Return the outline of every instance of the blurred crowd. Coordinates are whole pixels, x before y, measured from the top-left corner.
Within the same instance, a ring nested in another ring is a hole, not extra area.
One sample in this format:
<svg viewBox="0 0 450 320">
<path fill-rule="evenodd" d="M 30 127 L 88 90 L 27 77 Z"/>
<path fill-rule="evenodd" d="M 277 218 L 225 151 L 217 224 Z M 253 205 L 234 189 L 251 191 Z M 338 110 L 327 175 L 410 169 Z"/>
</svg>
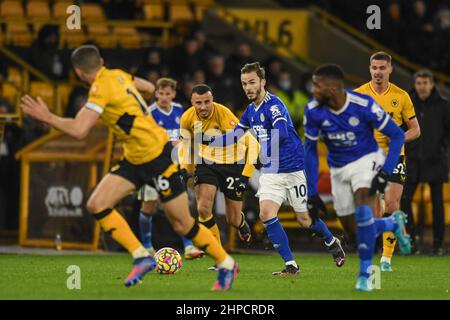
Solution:
<svg viewBox="0 0 450 320">
<path fill-rule="evenodd" d="M 390 49 L 414 62 L 443 73 L 450 74 L 450 27 L 450 2 L 442 0 L 390 0 L 386 1 L 380 0 L 360 0 L 356 1 L 348 0 L 335 1 L 327 0 L 319 0 L 313 3 L 321 7 L 362 32 L 373 38 Z M 378 5 L 381 10 L 381 30 L 368 30 L 366 23 L 369 16 L 366 11 L 370 5 Z M 281 4 L 292 7 L 304 7 L 311 4 L 311 1 L 297 0 L 277 0 Z"/>
</svg>

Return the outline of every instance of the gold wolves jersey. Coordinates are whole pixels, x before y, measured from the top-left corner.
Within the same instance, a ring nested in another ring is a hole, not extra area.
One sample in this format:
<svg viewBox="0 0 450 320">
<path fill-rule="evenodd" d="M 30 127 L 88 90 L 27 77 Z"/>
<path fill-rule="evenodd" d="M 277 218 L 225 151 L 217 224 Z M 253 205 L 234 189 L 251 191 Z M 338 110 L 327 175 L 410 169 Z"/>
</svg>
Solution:
<svg viewBox="0 0 450 320">
<path fill-rule="evenodd" d="M 129 74 L 121 70 L 102 67 L 97 74 L 96 78 L 90 88 L 87 102 L 85 106 L 90 109 L 99 113 L 105 125 L 111 128 L 119 140 L 123 141 L 124 153 L 124 157 L 132 164 L 140 164 L 148 162 L 156 158 L 162 153 L 164 146 L 168 141 L 168 137 L 163 128 L 157 125 L 155 121 L 147 109 L 145 101 L 137 90 L 134 84 L 133 77 Z"/>
<path fill-rule="evenodd" d="M 384 109 L 384 111 L 390 115 L 397 125 L 401 126 L 416 116 L 414 108 L 411 100 L 409 94 L 397 86 L 391 83 L 389 83 L 387 90 L 381 94 L 378 94 L 373 88 L 370 82 L 369 82 L 354 90 L 357 92 L 368 95 L 374 98 L 377 103 Z M 389 146 L 389 142 L 388 138 L 380 132 L 375 130 L 375 138 L 381 148 L 388 152 Z M 404 155 L 404 148 L 402 148 L 401 155 Z"/>
<path fill-rule="evenodd" d="M 180 159 L 182 167 L 188 167 L 183 161 L 183 155 L 188 154 L 188 150 L 198 148 L 198 156 L 208 161 L 220 164 L 232 164 L 242 160 L 246 157 L 245 161 L 246 163 L 242 174 L 249 177 L 253 174 L 254 168 L 253 162 L 255 163 L 259 153 L 259 145 L 256 139 L 248 132 L 238 140 L 236 144 L 231 144 L 225 147 L 211 147 L 204 145 L 193 146 L 192 142 L 195 136 L 203 133 L 209 136 L 218 136 L 224 134 L 229 130 L 233 130 L 239 121 L 235 115 L 226 107 L 220 104 L 214 102 L 210 116 L 206 119 L 201 118 L 197 113 L 194 106 L 185 111 L 181 119 L 181 129 L 180 136 L 182 140 L 182 145 L 180 149 Z"/>
</svg>

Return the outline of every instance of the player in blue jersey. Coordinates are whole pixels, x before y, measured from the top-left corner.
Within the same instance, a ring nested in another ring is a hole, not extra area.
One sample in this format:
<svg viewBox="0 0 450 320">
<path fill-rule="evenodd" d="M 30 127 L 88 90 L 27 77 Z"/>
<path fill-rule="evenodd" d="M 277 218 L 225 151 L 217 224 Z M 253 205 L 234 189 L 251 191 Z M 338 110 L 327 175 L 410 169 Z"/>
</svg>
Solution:
<svg viewBox="0 0 450 320">
<path fill-rule="evenodd" d="M 331 253 L 338 267 L 343 266 L 345 259 L 345 255 L 339 240 L 333 236 L 323 221 L 315 214 L 309 214 L 307 208 L 307 186 L 304 171 L 304 148 L 285 105 L 277 96 L 265 91 L 265 71 L 257 62 L 244 65 L 241 71 L 241 82 L 246 95 L 251 102 L 244 112 L 235 130 L 229 135 L 241 136 L 247 130 L 251 130 L 256 136 L 261 146 L 261 154 L 260 159 L 263 164 L 258 193 L 260 207 L 260 217 L 266 229 L 268 237 L 277 251 L 285 262 L 285 268 L 272 274 L 277 275 L 295 275 L 299 273 L 299 267 L 294 259 L 286 234 L 277 216 L 279 209 L 286 199 L 293 208 L 299 224 L 312 230 L 316 235 L 320 236 Z M 213 144 L 219 144 L 228 141 L 234 141 L 229 137 L 215 138 Z"/>
<path fill-rule="evenodd" d="M 304 117 L 306 144 L 306 171 L 308 179 L 308 201 L 310 207 L 317 207 L 318 195 L 317 191 L 318 169 L 317 140 L 321 137 L 329 149 L 327 158 L 330 169 L 334 205 L 337 212 L 355 212 L 357 227 L 357 240 L 360 263 L 360 270 L 355 288 L 364 291 L 372 291 L 370 275 L 376 235 L 388 231 L 393 231 L 399 241 L 401 251 L 406 254 L 410 251 L 410 240 L 405 230 L 405 215 L 399 210 L 390 217 L 374 219 L 372 213 L 373 197 L 376 192 L 383 193 L 389 177 L 397 163 L 404 140 L 404 133 L 374 100 L 369 96 L 344 89 L 344 74 L 339 66 L 331 64 L 318 67 L 313 74 L 313 99 L 307 106 Z M 375 128 L 390 138 L 389 152 L 386 158 L 383 150 L 379 148 L 373 134 Z"/>
<path fill-rule="evenodd" d="M 161 78 L 157 81 L 155 94 L 157 101 L 150 106 L 151 113 L 157 124 L 165 129 L 173 145 L 179 142 L 180 126 L 180 120 L 184 110 L 180 104 L 172 102 L 176 95 L 176 81 L 169 78 Z M 153 216 L 156 212 L 158 201 L 158 193 L 156 189 L 148 185 L 144 185 L 138 192 L 138 199 L 142 201 L 141 210 L 139 220 L 140 229 L 143 246 L 148 250 L 151 255 L 154 255 L 155 251 L 153 247 L 152 238 L 152 224 Z M 203 256 L 204 252 L 195 247 L 191 241 L 185 237 L 181 237 L 184 245 L 184 257 L 189 260 L 199 258 Z"/>
</svg>

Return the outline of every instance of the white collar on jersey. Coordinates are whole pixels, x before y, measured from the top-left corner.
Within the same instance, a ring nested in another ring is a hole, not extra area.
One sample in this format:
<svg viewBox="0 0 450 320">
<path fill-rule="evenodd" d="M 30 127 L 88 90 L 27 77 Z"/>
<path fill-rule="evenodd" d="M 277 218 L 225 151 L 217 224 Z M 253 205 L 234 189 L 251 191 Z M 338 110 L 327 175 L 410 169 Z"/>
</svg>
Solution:
<svg viewBox="0 0 450 320">
<path fill-rule="evenodd" d="M 350 100 L 349 94 L 350 93 L 346 92 L 346 100 L 344 105 L 340 110 L 336 111 L 328 107 L 328 108 L 330 112 L 336 115 L 338 115 L 344 112 L 347 108 L 349 104 Z"/>
<path fill-rule="evenodd" d="M 268 102 L 270 98 L 269 93 L 270 92 L 266 92 L 266 93 L 263 100 L 261 102 L 258 106 L 255 106 L 255 111 L 259 111 L 258 110 L 262 105 L 264 102 Z"/>
<path fill-rule="evenodd" d="M 158 106 L 158 105 L 155 101 L 154 105 L 160 112 L 167 116 L 170 116 L 174 108 L 174 104 L 172 101 L 171 106 L 171 107 L 169 111 L 166 111 Z"/>
</svg>

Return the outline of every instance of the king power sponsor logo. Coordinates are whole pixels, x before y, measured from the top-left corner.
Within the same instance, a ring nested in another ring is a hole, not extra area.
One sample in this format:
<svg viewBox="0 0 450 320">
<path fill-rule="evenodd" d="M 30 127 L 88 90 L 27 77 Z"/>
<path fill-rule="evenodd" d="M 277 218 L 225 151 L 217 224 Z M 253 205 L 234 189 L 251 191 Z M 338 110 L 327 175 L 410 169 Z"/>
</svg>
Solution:
<svg viewBox="0 0 450 320">
<path fill-rule="evenodd" d="M 47 189 L 47 194 L 45 200 L 45 204 L 47 208 L 49 218 L 50 217 L 82 217 L 83 213 L 82 207 L 83 199 L 83 194 L 82 190 L 79 186 L 75 186 L 70 189 L 64 186 L 52 186 Z"/>
</svg>

